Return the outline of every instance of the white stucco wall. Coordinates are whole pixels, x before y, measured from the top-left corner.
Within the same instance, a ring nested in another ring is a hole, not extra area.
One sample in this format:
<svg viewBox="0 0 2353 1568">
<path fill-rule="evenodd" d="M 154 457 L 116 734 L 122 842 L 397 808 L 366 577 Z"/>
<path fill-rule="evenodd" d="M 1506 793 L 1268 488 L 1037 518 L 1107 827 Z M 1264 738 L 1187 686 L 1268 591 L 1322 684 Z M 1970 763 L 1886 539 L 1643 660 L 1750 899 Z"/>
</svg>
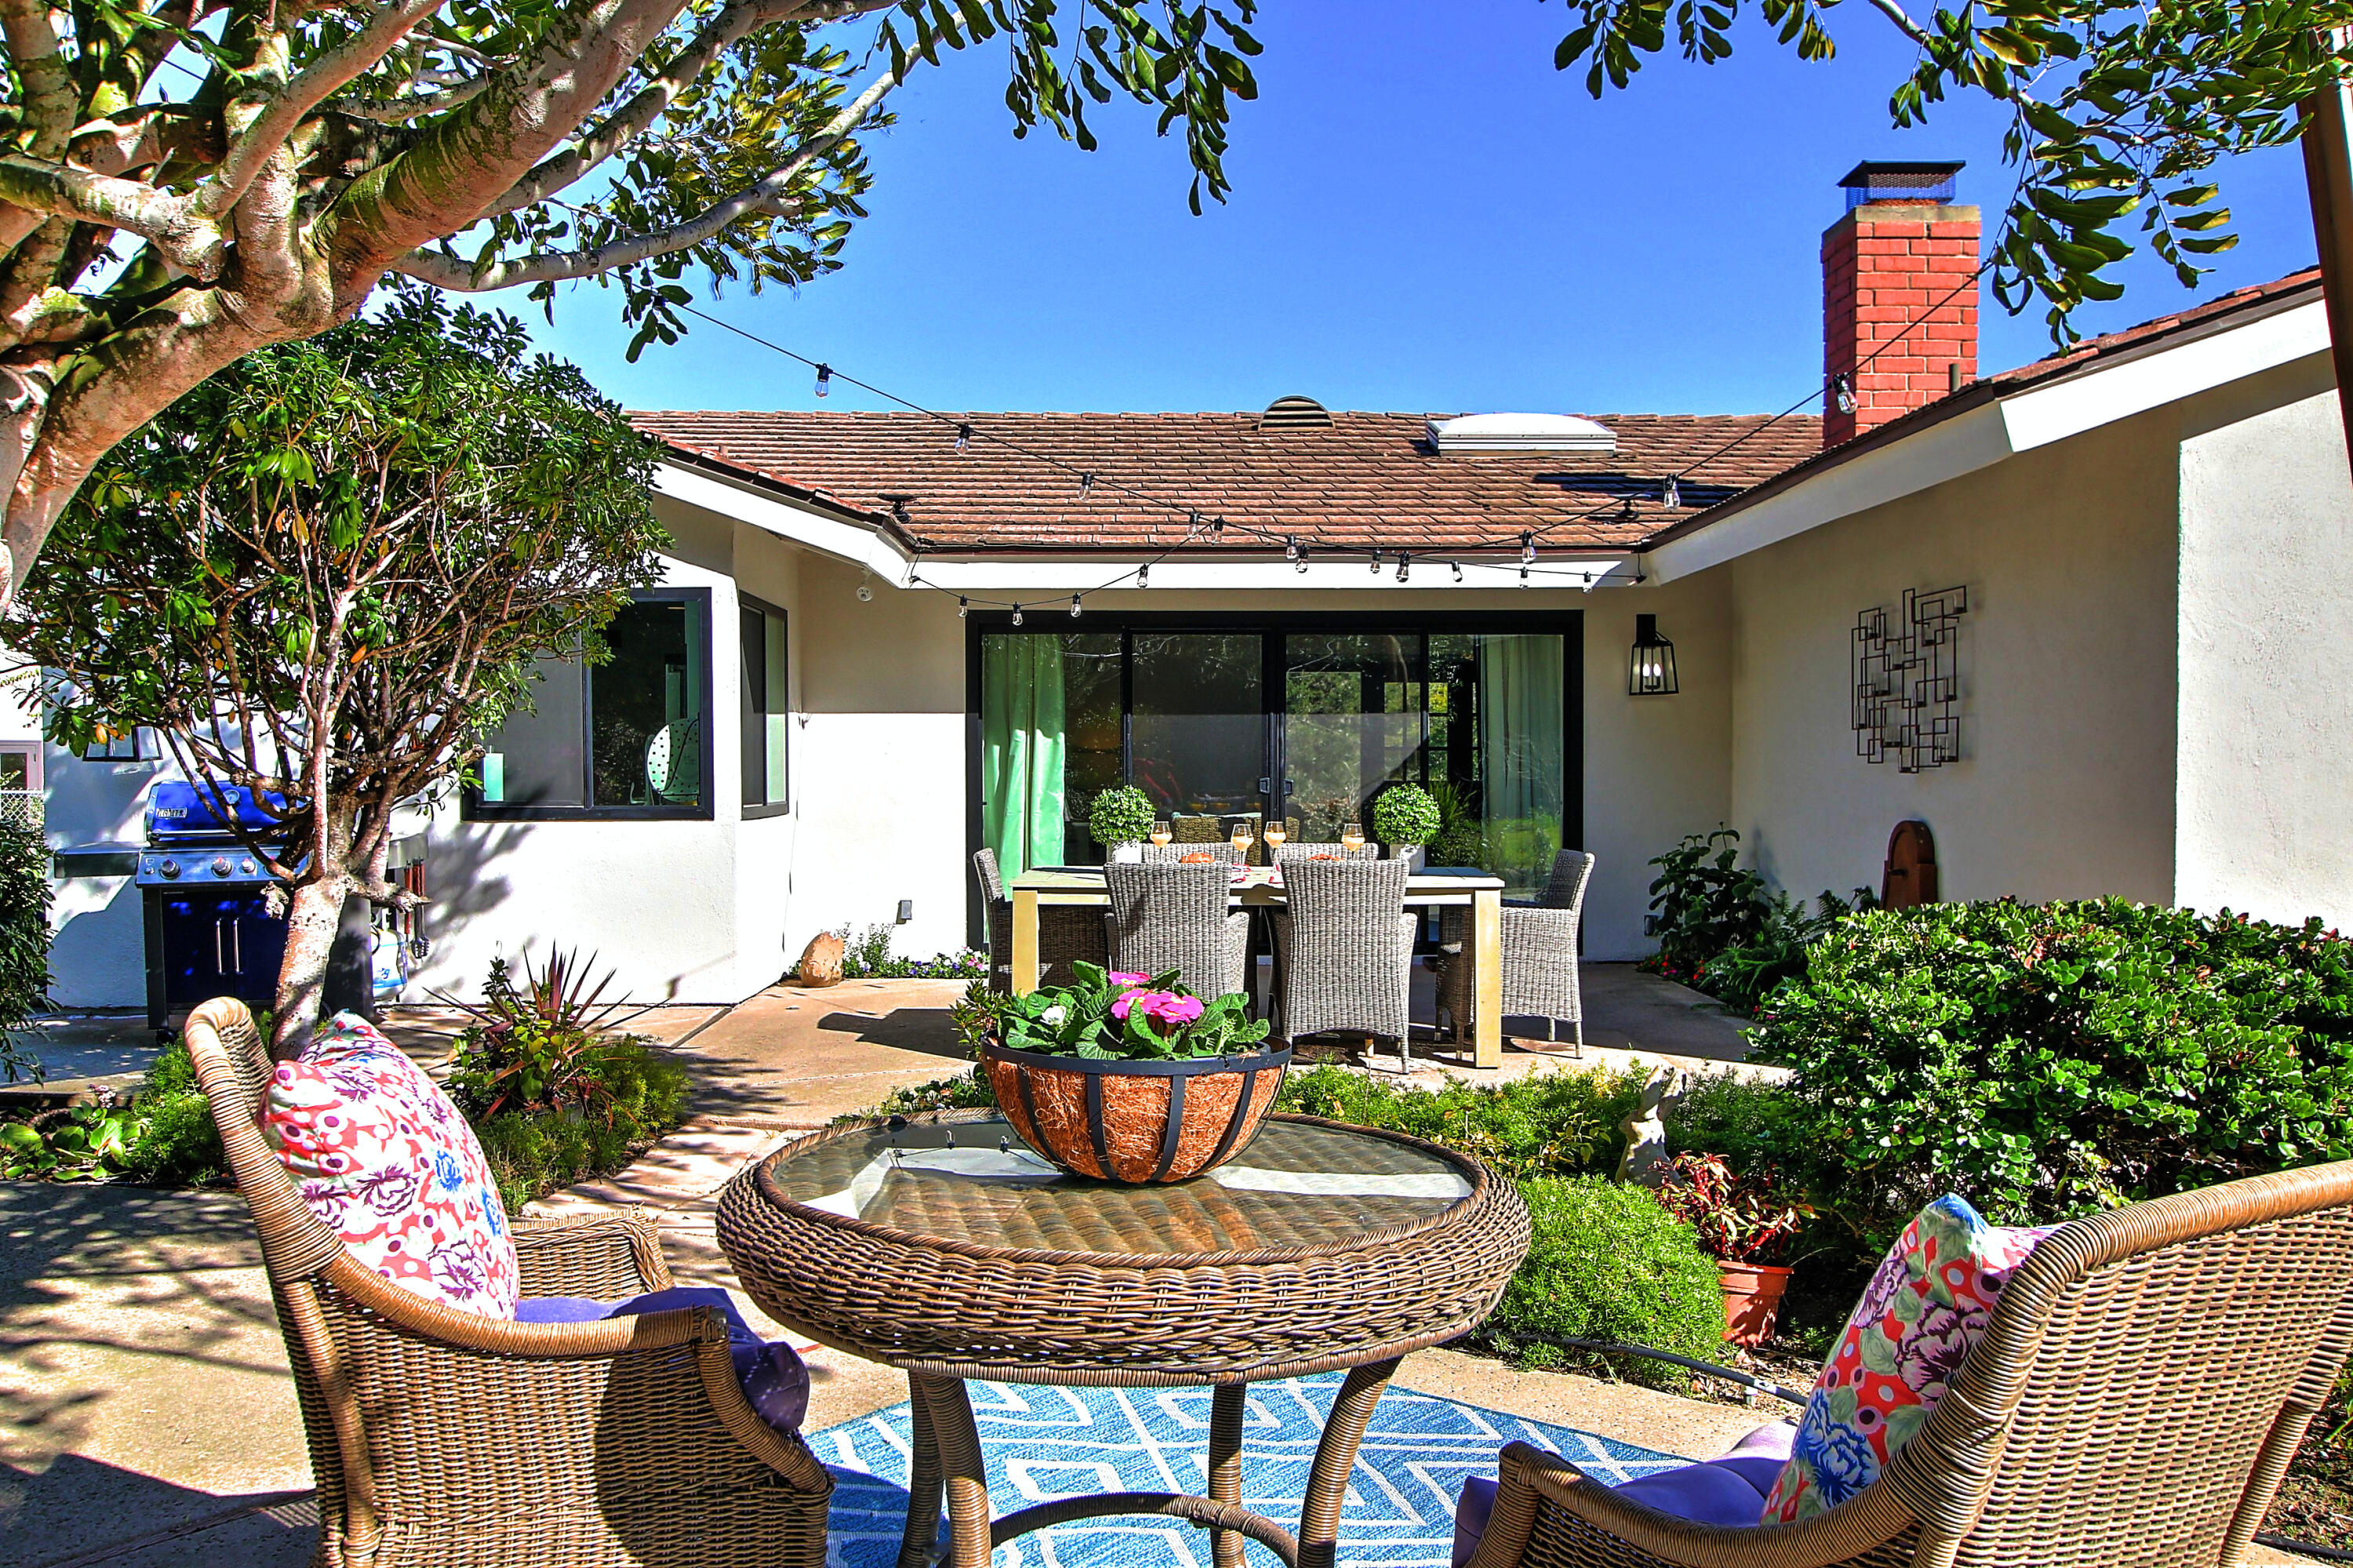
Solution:
<svg viewBox="0 0 2353 1568">
<path fill-rule="evenodd" d="M 2179 777 L 2177 782 L 2177 896 L 2182 903 L 2293 923 L 2316 914 L 2336 926 L 2353 925 L 2353 503 L 2338 405 L 2323 356 L 2193 408 L 2180 452 Z"/>
<path fill-rule="evenodd" d="M 1726 821 L 1731 807 L 1729 751 L 1735 674 L 1731 583 L 1720 571 L 1662 585 L 1594 593 L 1585 604 L 1585 756 L 1584 848 L 1597 856 L 1583 919 L 1584 952 L 1592 960 L 1619 960 L 1648 956 L 1657 944 L 1642 933 L 1654 869 L 1646 863 L 1691 832 L 1707 831 Z M 1679 691 L 1672 696 L 1633 697 L 1626 690 L 1636 614 L 1655 613 L 1660 633 L 1675 645 Z"/>
<path fill-rule="evenodd" d="M 1786 540 L 1702 575 L 1730 574 L 1736 635 L 1730 817 L 1757 864 L 1778 884 L 1800 895 L 1879 885 L 1888 835 L 1899 821 L 1919 817 L 1934 830 L 1945 898 L 2046 898 L 2115 894 L 2161 903 L 2173 897 L 2176 408 L 2166 408 L 2041 450 Z M 1957 584 L 1969 591 L 1958 656 L 1963 759 L 1915 776 L 1857 758 L 1850 722 L 1850 635 L 1861 609 L 1898 606 L 1904 588 L 1936 589 Z"/>
</svg>

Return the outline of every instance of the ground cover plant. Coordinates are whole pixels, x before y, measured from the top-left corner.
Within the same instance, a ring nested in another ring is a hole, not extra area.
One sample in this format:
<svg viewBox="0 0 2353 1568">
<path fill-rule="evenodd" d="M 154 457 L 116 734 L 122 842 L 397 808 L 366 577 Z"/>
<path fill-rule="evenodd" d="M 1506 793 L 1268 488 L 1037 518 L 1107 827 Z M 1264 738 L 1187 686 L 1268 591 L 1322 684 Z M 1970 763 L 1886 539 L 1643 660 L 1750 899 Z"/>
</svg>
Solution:
<svg viewBox="0 0 2353 1568">
<path fill-rule="evenodd" d="M 165 1188 L 220 1184 L 227 1180 L 226 1155 L 185 1044 L 174 1044 L 160 1055 L 139 1087 L 117 1104 L 80 1106 L 46 1112 L 26 1120 L 0 1124 L 0 1178 L 69 1181 L 121 1181 Z"/>
<path fill-rule="evenodd" d="M 856 937 L 847 923 L 834 931 L 844 944 L 841 973 L 844 979 L 984 979 L 987 970 L 987 954 L 969 948 L 940 953 L 927 959 L 893 956 L 891 949 L 896 927 L 892 924 L 875 924 Z"/>
<path fill-rule="evenodd" d="M 589 1177 L 622 1169 L 680 1120 L 690 1075 L 677 1061 L 619 1028 L 628 1004 L 601 1000 L 612 975 L 593 982 L 587 963 L 558 950 L 540 970 L 526 963 L 520 986 L 501 959 L 493 960 L 480 1003 L 458 1003 L 472 1019 L 457 1039 L 446 1084 L 452 1099 L 473 1125 L 510 1213 L 534 1198 Z"/>
</svg>

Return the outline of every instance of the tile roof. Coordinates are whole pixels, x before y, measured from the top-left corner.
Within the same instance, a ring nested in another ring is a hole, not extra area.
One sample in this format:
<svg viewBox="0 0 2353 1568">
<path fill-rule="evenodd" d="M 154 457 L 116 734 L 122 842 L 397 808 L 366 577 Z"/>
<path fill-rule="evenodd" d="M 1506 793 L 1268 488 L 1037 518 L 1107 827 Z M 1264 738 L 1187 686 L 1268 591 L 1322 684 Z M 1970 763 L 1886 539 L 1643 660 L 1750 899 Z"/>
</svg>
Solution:
<svg viewBox="0 0 2353 1568">
<path fill-rule="evenodd" d="M 1816 473 L 1914 434 L 1984 404 L 2038 386 L 2073 377 L 2320 299 L 2320 271 L 2314 266 L 2269 282 L 2232 291 L 2190 308 L 2084 341 L 2068 351 L 1989 376 L 1831 449 L 1800 455 L 1784 472 L 1758 482 L 1746 491 L 1715 502 L 1696 514 L 1668 520 L 1647 543 L 1653 545 L 1692 535 Z"/>
<path fill-rule="evenodd" d="M 905 497 L 907 530 L 923 547 L 957 553 L 1165 549 L 1185 542 L 1187 507 L 1315 546 L 1447 551 L 1515 550 L 1521 531 L 1545 527 L 1547 550 L 1627 546 L 1818 451 L 1820 419 L 1796 415 L 1767 426 L 1767 416 L 1594 415 L 1619 437 L 1615 454 L 1567 452 L 1438 457 L 1424 438 L 1425 415 L 1334 411 L 1329 428 L 1260 430 L 1258 413 L 958 413 L 943 421 L 915 413 L 644 411 L 631 418 L 681 452 L 871 518 L 889 516 L 894 497 Z M 1660 504 L 1662 481 L 1696 464 L 1673 512 Z M 1275 547 L 1231 532 L 1201 546 L 1222 553 Z M 1097 478 L 1084 497 L 1076 478 L 1024 451 L 1055 458 Z M 976 436 L 962 454 L 954 447 L 955 421 L 970 421 Z M 1159 508 L 1113 487 L 1168 503 Z"/>
</svg>

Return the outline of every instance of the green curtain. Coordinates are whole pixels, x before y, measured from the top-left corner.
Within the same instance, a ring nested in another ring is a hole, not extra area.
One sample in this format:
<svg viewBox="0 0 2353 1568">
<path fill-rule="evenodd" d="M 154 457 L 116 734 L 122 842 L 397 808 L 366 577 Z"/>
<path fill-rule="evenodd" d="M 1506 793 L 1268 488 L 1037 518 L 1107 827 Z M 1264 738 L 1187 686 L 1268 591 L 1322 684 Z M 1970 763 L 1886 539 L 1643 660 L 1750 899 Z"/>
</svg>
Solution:
<svg viewBox="0 0 2353 1568">
<path fill-rule="evenodd" d="M 1479 661 L 1482 798 L 1488 869 L 1504 877 L 1511 890 L 1519 894 L 1542 888 L 1561 842 L 1564 805 L 1564 640 L 1558 635 L 1482 635 Z"/>
<path fill-rule="evenodd" d="M 982 793 L 984 842 L 996 852 L 1002 874 L 1008 878 L 1033 866 L 1062 863 L 1065 853 L 1064 818 L 1065 708 L 1062 649 L 1056 634 L 991 636 L 984 640 Z"/>
</svg>

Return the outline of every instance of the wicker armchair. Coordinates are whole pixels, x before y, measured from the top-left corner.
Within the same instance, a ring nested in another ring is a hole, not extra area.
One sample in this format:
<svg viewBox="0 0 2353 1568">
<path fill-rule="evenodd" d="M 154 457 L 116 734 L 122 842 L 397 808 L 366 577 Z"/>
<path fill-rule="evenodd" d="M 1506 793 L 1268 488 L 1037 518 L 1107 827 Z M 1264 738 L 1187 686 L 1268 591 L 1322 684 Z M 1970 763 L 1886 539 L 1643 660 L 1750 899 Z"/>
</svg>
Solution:
<svg viewBox="0 0 2353 1568">
<path fill-rule="evenodd" d="M 1039 986 L 1069 985 L 1077 978 L 1070 964 L 1078 959 L 1106 965 L 1109 955 L 1099 911 L 1092 907 L 1044 905 L 1039 909 Z M 985 847 L 974 854 L 975 874 L 980 885 L 987 925 L 990 957 L 990 988 L 1002 993 L 1010 990 L 1012 910 L 994 851 Z"/>
<path fill-rule="evenodd" d="M 1496 1505 L 1471 1567 L 1704 1564 L 1711 1568 L 1827 1568 L 1830 1564 L 2063 1568 L 2227 1568 L 2242 1560 L 2353 1340 L 2353 1161 L 2240 1181 L 2072 1222 L 2038 1245 L 2007 1286 L 1984 1338 L 1950 1378 L 1947 1395 L 1874 1482 L 1828 1512 L 1795 1524 L 1735 1529 L 1691 1524 L 1619 1496 L 1556 1456 L 1517 1443 L 1504 1448 Z"/>
<path fill-rule="evenodd" d="M 576 1324 L 522 1324 L 453 1309 L 398 1288 L 346 1254 L 336 1234 L 312 1215 L 259 1129 L 259 1112 L 271 1068 L 266 1049 L 244 1004 L 220 998 L 195 1010 L 184 1033 L 236 1177 L 254 1216 L 294 1380 L 318 1496 L 321 1529 L 316 1568 L 398 1568 L 405 1564 L 515 1565 L 753 1564 L 822 1568 L 831 1479 L 804 1443 L 762 1422 L 737 1384 L 722 1314 L 708 1306 Z M 575 1220 L 512 1222 L 524 1294 L 615 1299 L 670 1286 L 651 1220 L 634 1213 Z"/>
<path fill-rule="evenodd" d="M 1215 863 L 1230 867 L 1246 863 L 1246 853 L 1234 847 L 1229 841 L 1173 842 L 1166 846 L 1145 842 L 1140 844 L 1140 864 L 1183 864 L 1185 855 L 1207 853 L 1213 856 Z"/>
<path fill-rule="evenodd" d="M 1380 847 L 1371 842 L 1361 843 L 1353 850 L 1339 842 L 1287 842 L 1275 850 L 1275 864 L 1282 864 L 1322 858 L 1337 861 L 1376 861 L 1381 858 Z"/>
<path fill-rule="evenodd" d="M 1228 912 L 1231 885 L 1228 865 L 1213 864 L 1113 864 L 1104 867 L 1112 910 L 1101 918 L 1116 969 L 1155 975 L 1178 970 L 1181 982 L 1197 995 L 1211 998 L 1249 991 L 1246 980 L 1250 921 L 1247 911 Z"/>
<path fill-rule="evenodd" d="M 1544 1017 L 1547 1041 L 1556 1038 L 1556 1020 L 1571 1022 L 1577 1049 L 1583 1044 L 1578 948 L 1581 905 L 1596 857 L 1581 851 L 1558 851 L 1545 893 L 1535 902 L 1507 901 L 1501 914 L 1503 1012 L 1506 1016 Z M 1450 907 L 1441 918 L 1438 1002 L 1460 1044 L 1472 1010 L 1472 964 L 1468 911 Z"/>
<path fill-rule="evenodd" d="M 1292 1038 L 1345 1030 L 1398 1042 L 1401 1070 L 1410 1071 L 1410 988 L 1413 944 L 1420 921 L 1403 908 L 1409 863 L 1395 861 L 1295 862 L 1282 867 L 1286 906 L 1274 915 L 1282 1033 Z"/>
</svg>

